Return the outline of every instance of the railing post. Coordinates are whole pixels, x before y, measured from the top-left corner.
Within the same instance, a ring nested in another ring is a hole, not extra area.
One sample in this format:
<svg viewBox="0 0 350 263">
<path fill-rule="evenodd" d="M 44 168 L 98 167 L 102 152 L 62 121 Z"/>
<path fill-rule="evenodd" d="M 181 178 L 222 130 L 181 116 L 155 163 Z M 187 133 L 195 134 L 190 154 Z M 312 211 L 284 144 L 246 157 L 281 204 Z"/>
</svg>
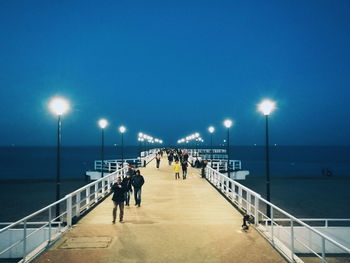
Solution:
<svg viewBox="0 0 350 263">
<path fill-rule="evenodd" d="M 87 208 L 89 208 L 90 200 L 90 186 L 86 188 L 86 204 Z"/>
<path fill-rule="evenodd" d="M 81 196 L 81 192 L 79 191 L 76 195 L 76 216 L 79 217 L 80 215 L 80 208 Z"/>
<path fill-rule="evenodd" d="M 271 226 L 271 239 L 273 245 L 274 243 L 274 233 L 273 220 L 274 216 L 273 213 L 274 211 L 272 206 L 270 206 L 271 216 L 271 222 L 270 220 Z"/>
<path fill-rule="evenodd" d="M 323 263 L 327 263 L 325 254 L 326 254 L 325 250 L 326 252 L 325 243 L 325 238 L 324 237 L 320 237 L 322 238 L 322 261 Z"/>
<path fill-rule="evenodd" d="M 67 196 L 67 203 L 66 208 L 67 206 L 66 210 L 67 214 L 67 226 L 70 227 L 72 226 L 72 195 L 70 194 L 68 195 Z"/>
<path fill-rule="evenodd" d="M 50 206 L 48 213 L 49 211 L 49 227 L 48 240 L 50 243 L 51 239 L 52 224 L 51 222 L 52 220 L 52 215 L 51 208 Z"/>
<path fill-rule="evenodd" d="M 248 212 L 249 210 L 249 214 L 252 214 L 251 209 L 251 193 L 247 191 L 246 190 L 247 194 L 247 207 L 246 208 Z"/>
<path fill-rule="evenodd" d="M 291 220 L 290 224 L 291 226 L 291 258 L 294 263 L 294 250 L 295 252 L 294 243 L 294 223 L 292 219 Z"/>
<path fill-rule="evenodd" d="M 241 208 L 243 207 L 242 204 L 242 198 L 243 200 L 242 193 L 242 189 L 240 186 L 238 189 L 239 194 L 238 192 L 239 200 L 239 204 Z"/>
<path fill-rule="evenodd" d="M 23 225 L 23 261 L 25 262 L 26 253 L 27 247 L 27 222 L 28 221 L 24 220 Z"/>
<path fill-rule="evenodd" d="M 259 215 L 259 197 L 255 195 L 254 197 L 255 199 L 255 206 L 254 204 L 255 208 L 255 215 L 254 222 L 256 226 L 258 225 L 259 221 L 258 219 Z"/>
<path fill-rule="evenodd" d="M 98 196 L 98 183 L 95 183 L 94 188 L 94 198 L 95 202 L 97 202 Z"/>
<path fill-rule="evenodd" d="M 101 188 L 102 186 L 102 196 L 104 196 L 105 190 L 105 180 L 104 179 L 100 182 L 102 183 Z"/>
</svg>

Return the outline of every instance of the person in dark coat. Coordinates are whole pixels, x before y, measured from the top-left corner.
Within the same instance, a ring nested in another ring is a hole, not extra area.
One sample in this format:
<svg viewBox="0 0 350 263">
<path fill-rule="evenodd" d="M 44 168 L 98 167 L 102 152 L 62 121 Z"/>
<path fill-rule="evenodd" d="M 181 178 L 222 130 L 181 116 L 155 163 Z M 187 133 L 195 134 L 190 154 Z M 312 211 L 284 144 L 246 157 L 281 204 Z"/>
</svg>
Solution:
<svg viewBox="0 0 350 263">
<path fill-rule="evenodd" d="M 113 213 L 113 219 L 112 223 L 114 224 L 116 219 L 118 205 L 120 210 L 119 215 L 119 222 L 123 222 L 124 211 L 124 207 L 125 195 L 124 196 L 125 189 L 122 183 L 121 177 L 118 177 L 116 181 L 113 185 L 111 189 L 112 193 L 113 191 L 113 195 L 112 199 L 114 204 Z"/>
<path fill-rule="evenodd" d="M 182 161 L 181 165 L 183 174 L 183 180 L 185 180 L 187 175 L 187 169 L 188 165 L 187 161 L 183 160 L 185 161 Z"/>
<path fill-rule="evenodd" d="M 141 190 L 144 183 L 144 179 L 142 175 L 140 174 L 140 170 L 137 170 L 135 176 L 132 178 L 131 183 L 134 189 L 135 206 L 136 206 L 140 207 L 141 203 Z"/>
<path fill-rule="evenodd" d="M 173 160 L 173 154 L 171 151 L 168 155 L 168 162 L 171 167 Z"/>
<path fill-rule="evenodd" d="M 125 197 L 125 205 L 128 206 L 129 206 L 131 193 L 132 193 L 132 188 L 131 184 L 132 176 L 129 174 L 127 174 L 125 178 L 122 180 L 122 184 L 123 184 L 125 191 L 124 193 Z"/>
</svg>

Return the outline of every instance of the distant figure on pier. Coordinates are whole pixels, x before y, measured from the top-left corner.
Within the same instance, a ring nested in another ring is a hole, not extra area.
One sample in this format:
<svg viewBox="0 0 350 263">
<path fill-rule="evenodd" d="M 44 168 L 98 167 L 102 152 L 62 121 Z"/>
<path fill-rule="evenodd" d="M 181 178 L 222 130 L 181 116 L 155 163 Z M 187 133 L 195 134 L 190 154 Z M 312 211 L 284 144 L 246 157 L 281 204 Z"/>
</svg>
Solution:
<svg viewBox="0 0 350 263">
<path fill-rule="evenodd" d="M 122 181 L 123 187 L 124 185 L 125 205 L 128 206 L 130 205 L 130 198 L 132 191 L 131 183 L 132 177 L 131 173 L 127 173 L 125 178 Z"/>
<path fill-rule="evenodd" d="M 176 160 L 174 165 L 175 179 L 179 179 L 181 177 L 179 176 L 180 170 L 180 165 L 178 160 Z"/>
<path fill-rule="evenodd" d="M 125 189 L 122 183 L 122 181 L 121 177 L 118 177 L 116 181 L 113 185 L 111 189 L 112 192 L 114 193 L 112 199 L 114 204 L 113 213 L 113 219 L 112 223 L 115 224 L 117 213 L 117 209 L 119 205 L 119 222 L 123 222 L 124 211 L 124 207 L 125 195 L 124 196 Z"/>
<path fill-rule="evenodd" d="M 183 175 L 183 180 L 185 180 L 187 175 L 187 169 L 188 165 L 187 161 L 183 160 L 181 164 Z"/>
<path fill-rule="evenodd" d="M 140 170 L 137 170 L 135 176 L 132 178 L 131 183 L 134 189 L 134 193 L 135 205 L 136 206 L 140 207 L 141 205 L 141 199 L 142 187 L 144 183 L 145 182 L 143 177 L 140 173 Z"/>
<path fill-rule="evenodd" d="M 171 166 L 174 158 L 172 157 L 174 157 L 172 152 L 170 151 L 168 154 L 168 160 L 169 166 Z"/>
<path fill-rule="evenodd" d="M 189 156 L 187 152 L 184 152 L 183 155 L 183 160 L 187 162 L 189 158 Z"/>
<path fill-rule="evenodd" d="M 158 170 L 160 166 L 161 156 L 159 152 L 156 156 L 156 167 Z"/>
</svg>

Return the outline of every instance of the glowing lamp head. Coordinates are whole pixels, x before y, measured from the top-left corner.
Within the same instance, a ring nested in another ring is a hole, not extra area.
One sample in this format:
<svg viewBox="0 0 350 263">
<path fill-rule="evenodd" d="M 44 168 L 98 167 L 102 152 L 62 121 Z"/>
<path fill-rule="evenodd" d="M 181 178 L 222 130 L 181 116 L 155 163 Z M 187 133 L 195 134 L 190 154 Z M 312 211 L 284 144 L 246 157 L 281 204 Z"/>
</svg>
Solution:
<svg viewBox="0 0 350 263">
<path fill-rule="evenodd" d="M 200 135 L 199 133 L 195 133 L 194 135 L 197 139 Z"/>
<path fill-rule="evenodd" d="M 102 129 L 106 128 L 108 124 L 108 121 L 105 119 L 100 119 L 98 122 L 99 127 Z"/>
<path fill-rule="evenodd" d="M 162 144 L 163 144 L 163 140 L 160 140 L 159 143 Z"/>
<path fill-rule="evenodd" d="M 275 102 L 268 99 L 266 99 L 262 101 L 258 106 L 258 110 L 265 115 L 270 115 L 276 108 L 276 104 Z"/>
<path fill-rule="evenodd" d="M 232 120 L 228 119 L 227 118 L 224 122 L 224 126 L 227 128 L 230 128 L 231 127 L 233 123 Z"/>
<path fill-rule="evenodd" d="M 143 137 L 144 134 L 141 132 L 138 134 L 138 137 L 141 137 L 139 138 Z"/>
<path fill-rule="evenodd" d="M 213 126 L 210 126 L 208 129 L 208 130 L 210 133 L 214 133 L 215 129 Z"/>
<path fill-rule="evenodd" d="M 119 129 L 120 133 L 125 133 L 126 129 L 126 127 L 124 126 L 120 126 Z"/>
<path fill-rule="evenodd" d="M 66 99 L 59 97 L 55 97 L 54 99 L 53 97 L 49 103 L 49 107 L 51 111 L 52 112 L 57 115 L 62 115 L 68 111 L 70 107 L 69 103 Z"/>
</svg>

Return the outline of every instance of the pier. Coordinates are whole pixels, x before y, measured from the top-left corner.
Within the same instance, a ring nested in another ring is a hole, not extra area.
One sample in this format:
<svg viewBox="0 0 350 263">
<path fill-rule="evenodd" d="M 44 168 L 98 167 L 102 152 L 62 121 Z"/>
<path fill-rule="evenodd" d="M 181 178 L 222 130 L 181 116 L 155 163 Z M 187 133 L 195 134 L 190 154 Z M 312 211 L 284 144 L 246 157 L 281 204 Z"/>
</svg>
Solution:
<svg viewBox="0 0 350 263">
<path fill-rule="evenodd" d="M 348 223 L 350 219 L 299 219 L 263 198 L 260 194 L 246 187 L 235 180 L 238 175 L 233 173 L 228 177 L 224 170 L 230 166 L 242 168 L 239 160 L 217 161 L 209 162 L 205 169 L 189 167 L 187 179 L 175 180 L 173 166 L 169 166 L 166 156 L 162 159 L 160 169 L 156 168 L 154 157 L 158 150 L 153 149 L 142 154 L 142 158 L 127 160 L 147 167 L 139 167 L 146 182 L 142 190 L 142 207 L 135 207 L 131 197 L 130 207 L 125 207 L 124 223 L 112 224 L 112 214 L 113 204 L 110 193 L 111 186 L 117 177 L 125 177 L 128 168 L 118 160 L 95 161 L 95 170 L 93 176 L 101 175 L 101 168 L 107 171 L 104 175 L 53 203 L 13 223 L 1 224 L 6 226 L 0 229 L 0 258 L 1 262 L 100 262 L 253 262 L 287 262 L 306 263 L 321 262 L 338 263 L 350 262 L 349 236 L 350 228 L 344 225 Z M 242 229 L 243 214 L 249 215 L 251 224 L 248 232 Z M 196 153 L 191 152 L 188 163 L 193 163 L 198 157 Z M 58 214 L 56 208 L 61 207 Z M 245 172 L 239 169 L 235 172 Z"/>
<path fill-rule="evenodd" d="M 207 262 L 287 262 L 257 231 L 252 228 L 247 232 L 241 231 L 242 215 L 202 177 L 201 179 L 199 169 L 189 168 L 187 180 L 174 179 L 173 167 L 163 157 L 160 169 L 156 169 L 155 161 L 140 170 L 146 181 L 142 191 L 142 204 L 140 208 L 134 206 L 132 197 L 130 207 L 125 207 L 124 223 L 111 224 L 113 205 L 110 196 L 84 217 L 56 243 L 34 261 L 38 263 L 49 262 Z"/>
</svg>

